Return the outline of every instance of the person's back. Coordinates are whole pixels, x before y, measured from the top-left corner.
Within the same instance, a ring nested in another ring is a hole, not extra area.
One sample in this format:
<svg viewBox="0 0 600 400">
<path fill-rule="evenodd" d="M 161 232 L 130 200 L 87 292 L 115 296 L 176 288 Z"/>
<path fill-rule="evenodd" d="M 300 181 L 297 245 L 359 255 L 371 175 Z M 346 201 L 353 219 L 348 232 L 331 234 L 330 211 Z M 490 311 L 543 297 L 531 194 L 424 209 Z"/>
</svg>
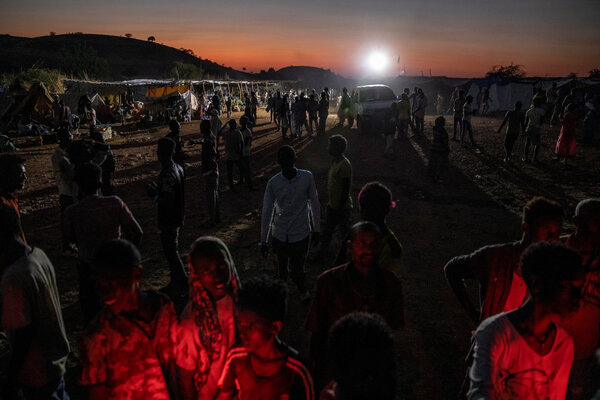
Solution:
<svg viewBox="0 0 600 400">
<path fill-rule="evenodd" d="M 243 144 L 243 138 L 241 132 L 237 129 L 227 129 L 223 135 L 225 143 L 225 150 L 226 160 L 240 160 Z"/>
<path fill-rule="evenodd" d="M 441 152 L 446 153 L 450 151 L 449 146 L 449 137 L 447 132 L 444 126 L 434 126 L 433 131 L 433 138 L 430 151 Z"/>
<path fill-rule="evenodd" d="M 318 108 L 319 116 L 322 117 L 327 115 L 328 114 L 329 106 L 329 102 L 326 97 L 322 97 L 320 101 L 319 100 Z"/>
<path fill-rule="evenodd" d="M 245 157 L 249 157 L 251 154 L 252 138 L 253 138 L 251 130 L 246 126 L 242 126 L 240 131 L 242 138 L 243 145 L 242 152 L 242 156 Z"/>
<path fill-rule="evenodd" d="M 535 128 L 539 128 L 542 124 L 545 113 L 542 107 L 532 105 L 532 107 L 526 112 L 525 116 L 527 120 L 527 129 Z"/>
<path fill-rule="evenodd" d="M 158 211 L 158 227 L 164 227 L 168 226 L 173 227 L 182 227 L 185 214 L 184 173 L 182 167 L 174 161 L 162 167 L 158 177 L 157 183 L 158 195 L 157 199 Z M 165 201 L 161 195 L 161 191 L 170 194 L 169 201 Z"/>
<path fill-rule="evenodd" d="M 62 378 L 66 369 L 66 363 L 69 350 L 69 344 L 66 336 L 56 279 L 55 271 L 52 264 L 44 252 L 38 248 L 31 248 L 29 252 L 20 257 L 7 267 L 2 276 L 1 286 L 2 302 L 2 309 L 1 328 L 8 331 L 9 343 L 14 343 L 15 339 L 13 335 L 16 331 L 30 326 L 32 330 L 31 342 L 24 359 L 18 378 L 20 384 L 35 388 L 40 388 L 46 385 L 55 383 Z"/>
<path fill-rule="evenodd" d="M 507 135 L 517 135 L 520 133 L 523 123 L 524 117 L 524 113 L 520 110 L 512 110 L 507 112 L 505 118 L 507 118 Z"/>
<path fill-rule="evenodd" d="M 401 99 L 398 103 L 398 116 L 399 120 L 403 120 L 402 121 L 411 119 L 410 118 L 410 103 L 409 101 L 405 99 Z"/>
<path fill-rule="evenodd" d="M 463 97 L 458 97 L 454 102 L 454 112 L 455 116 L 459 116 L 462 117 L 463 115 L 463 107 L 465 103 L 465 98 Z"/>
<path fill-rule="evenodd" d="M 79 258 L 85 261 L 91 261 L 96 250 L 103 242 L 121 237 L 122 232 L 122 228 L 128 226 L 135 219 L 126 205 L 118 196 L 102 196 L 97 194 L 86 196 L 77 203 L 69 207 L 65 211 L 65 218 L 68 230 L 72 231 L 74 237 L 78 246 L 79 254 Z"/>
</svg>

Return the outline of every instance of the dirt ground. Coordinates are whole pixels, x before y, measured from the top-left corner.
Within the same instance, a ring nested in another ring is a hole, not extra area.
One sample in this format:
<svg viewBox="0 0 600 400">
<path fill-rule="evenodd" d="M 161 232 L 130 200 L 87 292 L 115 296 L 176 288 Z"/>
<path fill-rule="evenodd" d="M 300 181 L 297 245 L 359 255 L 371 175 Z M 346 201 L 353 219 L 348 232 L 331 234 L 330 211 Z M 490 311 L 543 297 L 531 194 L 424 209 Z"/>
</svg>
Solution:
<svg viewBox="0 0 600 400">
<path fill-rule="evenodd" d="M 375 134 L 361 136 L 356 128 L 334 128 L 337 117 L 330 115 L 326 138 L 283 140 L 265 112 L 261 110 L 254 133 L 252 167 L 256 190 L 239 187 L 231 193 L 224 183 L 225 167 L 221 168 L 221 224 L 214 229 L 204 229 L 205 209 L 200 167 L 200 145 L 188 145 L 188 139 L 199 137 L 199 121 L 182 124 L 188 157 L 186 192 L 187 217 L 181 242 L 182 255 L 197 236 L 216 235 L 229 245 L 242 278 L 261 272 L 273 272 L 273 259 L 262 259 L 258 250 L 261 204 L 266 181 L 278 171 L 274 154 L 282 144 L 292 144 L 298 152 L 298 166 L 314 172 L 323 210 L 327 201 L 326 187 L 327 171 L 330 161 L 327 151 L 327 136 L 338 132 L 349 140 L 348 156 L 354 167 L 353 199 L 365 183 L 378 179 L 390 188 L 397 203 L 387 222 L 405 248 L 401 278 L 403 282 L 406 328 L 396 333 L 398 368 L 398 399 L 454 399 L 463 377 L 470 334 L 475 327 L 462 310 L 444 279 L 443 266 L 451 257 L 472 251 L 483 245 L 517 239 L 520 235 L 520 207 L 534 195 L 543 195 L 559 201 L 570 216 L 577 202 L 587 197 L 600 197 L 600 148 L 578 144 L 578 156 L 566 168 L 553 159 L 553 150 L 559 130 L 546 126 L 542 133 L 543 141 L 539 164 L 524 164 L 520 159 L 524 142 L 521 137 L 516 144 L 514 160 L 505 164 L 502 146 L 504 135 L 496 133 L 500 119 L 473 117 L 474 135 L 483 152 L 477 154 L 455 142 L 451 142 L 450 165 L 442 183 L 433 184 L 427 177 L 426 168 L 433 117 L 426 117 L 425 137 L 407 139 L 402 136 L 395 142 L 395 159 L 383 158 L 384 138 Z M 81 330 L 77 300 L 76 258 L 61 256 L 58 199 L 50 159 L 54 145 L 45 145 L 19 151 L 25 158 L 29 180 L 21 198 L 23 228 L 30 243 L 45 250 L 55 266 L 64 314 L 73 350 L 68 373 L 69 390 L 73 398 L 81 398 L 81 391 L 72 383 L 77 370 L 76 346 Z M 168 131 L 165 127 L 121 135 L 109 143 L 115 154 L 117 169 L 115 180 L 117 193 L 128 205 L 145 232 L 141 249 L 144 267 L 144 286 L 159 289 L 167 283 L 169 273 L 157 237 L 154 205 L 145 192 L 145 183 L 155 178 L 159 168 L 155 155 L 155 142 Z M 303 327 L 308 307 L 299 302 L 297 290 L 290 284 L 289 309 L 283 339 L 306 355 L 309 336 Z M 311 286 L 319 273 L 332 266 L 331 259 L 307 263 L 307 273 Z M 2 363 L 6 363 L 6 341 L 1 341 Z M 573 227 L 568 219 L 565 223 L 565 234 Z M 353 211 L 353 221 L 358 219 L 357 209 Z"/>
</svg>

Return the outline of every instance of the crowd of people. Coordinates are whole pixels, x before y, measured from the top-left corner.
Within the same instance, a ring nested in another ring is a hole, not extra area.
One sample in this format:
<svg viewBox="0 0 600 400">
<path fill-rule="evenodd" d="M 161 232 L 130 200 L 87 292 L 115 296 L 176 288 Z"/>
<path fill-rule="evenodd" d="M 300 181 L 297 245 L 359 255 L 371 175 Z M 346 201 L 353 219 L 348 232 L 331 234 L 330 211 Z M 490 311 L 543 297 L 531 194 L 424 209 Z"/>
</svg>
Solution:
<svg viewBox="0 0 600 400">
<path fill-rule="evenodd" d="M 327 206 L 321 235 L 321 207 L 313 173 L 296 167 L 298 155 L 292 145 L 282 145 L 277 152 L 278 171 L 265 185 L 261 217 L 259 249 L 264 258 L 274 252 L 278 266 L 275 276 L 260 275 L 241 281 L 228 245 L 215 236 L 198 236 L 187 252 L 187 270 L 179 252 L 179 236 L 185 221 L 186 157 L 179 122 L 171 121 L 169 134 L 156 142 L 160 173 L 146 189 L 156 204 L 156 222 L 171 282 L 159 292 L 141 290 L 144 268 L 138 247 L 144 233 L 128 205 L 103 183 L 103 167 L 110 149 L 85 140 L 74 141 L 68 128 L 62 131 L 52 160 L 60 196 L 62 250 L 77 252 L 79 299 L 85 330 L 76 344 L 67 340 L 54 268 L 43 250 L 28 242 L 20 221 L 18 193 L 26 183 L 25 160 L 16 154 L 0 155 L 0 258 L 2 315 L 0 325 L 7 332 L 11 348 L 5 391 L 9 399 L 20 393 L 27 399 L 69 399 L 65 381 L 66 361 L 73 344 L 79 347 L 78 381 L 90 399 L 316 399 L 395 399 L 396 377 L 393 331 L 405 327 L 401 278 L 403 247 L 385 219 L 396 204 L 388 187 L 378 182 L 369 182 L 354 197 L 352 160 L 346 156 L 348 140 L 340 134 L 328 136 Z M 560 204 L 537 196 L 523 207 L 521 240 L 489 246 L 449 261 L 444 269 L 449 285 L 469 316 L 479 327 L 474 334 L 464 392 L 468 399 L 532 398 L 589 399 L 600 381 L 594 354 L 600 343 L 600 199 L 581 200 L 572 218 L 577 230 L 562 244 L 560 238 L 564 214 Z M 243 117 L 220 124 L 220 105 L 200 125 L 201 169 L 206 199 L 207 228 L 219 224 L 219 139 L 223 137 L 228 185 L 234 191 L 234 166 L 239 169 L 239 181 L 254 190 L 250 162 L 257 96 L 249 95 Z M 303 126 L 311 135 L 324 135 L 329 103 L 328 89 L 319 94 L 299 95 L 290 106 L 287 95 L 275 93 L 266 104 L 283 138 L 301 136 Z M 305 327 L 310 337 L 310 351 L 305 359 L 278 337 L 287 321 L 288 277 L 295 284 L 299 300 L 310 305 Z M 404 92 L 391 123 L 393 129 L 424 131 L 419 108 L 427 105 L 422 90 L 416 88 L 412 98 Z M 314 289 L 306 285 L 305 264 L 312 247 L 319 261 L 329 252 L 336 229 L 343 238 L 334 267 L 319 275 Z M 449 140 L 443 116 L 435 119 L 430 175 L 438 180 L 447 160 Z M 475 146 L 468 117 L 473 99 L 458 93 L 463 105 L 454 109 L 454 122 Z M 474 280 L 480 285 L 481 306 L 473 303 L 463 281 Z M 511 136 L 525 125 L 522 118 L 506 114 Z M 344 123 L 348 92 L 342 92 L 340 123 Z M 350 216 L 357 203 L 361 219 L 352 225 Z M 525 120 L 544 117 L 533 110 Z M 174 305 L 182 299 L 185 305 L 179 313 Z M 530 141 L 537 156 L 534 132 Z"/>
</svg>

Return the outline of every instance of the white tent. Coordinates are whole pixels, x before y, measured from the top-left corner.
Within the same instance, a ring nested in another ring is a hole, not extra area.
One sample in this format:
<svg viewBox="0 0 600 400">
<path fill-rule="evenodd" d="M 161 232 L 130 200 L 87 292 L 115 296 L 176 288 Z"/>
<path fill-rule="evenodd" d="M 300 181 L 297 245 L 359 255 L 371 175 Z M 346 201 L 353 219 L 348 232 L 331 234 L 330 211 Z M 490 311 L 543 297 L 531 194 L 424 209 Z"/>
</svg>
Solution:
<svg viewBox="0 0 600 400">
<path fill-rule="evenodd" d="M 489 92 L 490 97 L 489 106 L 489 111 L 503 111 L 513 109 L 516 101 L 521 101 L 525 109 L 528 108 L 532 101 L 534 85 L 527 83 L 509 83 L 505 85 L 491 84 Z M 474 83 L 471 86 L 467 94 L 473 96 L 474 102 L 476 105 L 477 94 L 485 87 L 481 86 L 481 87 Z"/>
<path fill-rule="evenodd" d="M 98 110 L 101 106 L 105 105 L 105 103 L 101 96 L 97 93 L 91 97 L 91 104 L 94 109 Z"/>
</svg>

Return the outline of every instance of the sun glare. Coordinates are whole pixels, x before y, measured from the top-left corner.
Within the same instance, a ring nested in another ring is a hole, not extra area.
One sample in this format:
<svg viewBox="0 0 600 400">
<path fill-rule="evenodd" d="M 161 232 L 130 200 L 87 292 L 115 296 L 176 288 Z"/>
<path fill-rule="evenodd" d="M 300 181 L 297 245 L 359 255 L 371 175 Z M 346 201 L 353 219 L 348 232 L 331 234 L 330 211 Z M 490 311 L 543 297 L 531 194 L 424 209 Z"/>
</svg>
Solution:
<svg viewBox="0 0 600 400">
<path fill-rule="evenodd" d="M 384 71 L 387 66 L 388 62 L 388 58 L 386 54 L 380 51 L 372 51 L 367 58 L 367 65 L 370 70 L 378 73 Z"/>
</svg>

